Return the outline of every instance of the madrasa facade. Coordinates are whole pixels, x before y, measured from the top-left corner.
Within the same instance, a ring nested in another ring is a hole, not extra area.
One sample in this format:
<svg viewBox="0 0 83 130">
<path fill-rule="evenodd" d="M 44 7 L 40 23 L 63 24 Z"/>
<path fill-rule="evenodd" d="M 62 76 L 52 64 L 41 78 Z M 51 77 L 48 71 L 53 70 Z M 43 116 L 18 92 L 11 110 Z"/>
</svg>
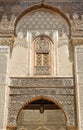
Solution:
<svg viewBox="0 0 83 130">
<path fill-rule="evenodd" d="M 0 0 L 0 130 L 83 130 L 83 0 Z"/>
</svg>

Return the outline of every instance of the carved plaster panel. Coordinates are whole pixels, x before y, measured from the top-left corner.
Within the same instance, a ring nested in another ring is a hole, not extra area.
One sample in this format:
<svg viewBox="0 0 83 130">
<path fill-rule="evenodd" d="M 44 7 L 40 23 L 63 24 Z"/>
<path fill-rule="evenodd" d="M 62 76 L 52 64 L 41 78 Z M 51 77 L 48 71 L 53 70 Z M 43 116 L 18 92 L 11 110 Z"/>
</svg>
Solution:
<svg viewBox="0 0 83 130">
<path fill-rule="evenodd" d="M 28 48 L 28 44 L 27 39 L 19 37 L 17 38 L 15 38 L 14 45 L 14 47 L 19 46 L 26 48 Z"/>
<path fill-rule="evenodd" d="M 71 43 L 74 45 L 82 45 L 83 43 L 83 37 L 76 37 L 78 38 L 73 37 L 71 40 Z"/>
<path fill-rule="evenodd" d="M 18 23 L 16 29 L 16 34 L 19 34 L 17 33 L 22 32 L 26 34 L 27 30 L 58 30 L 60 34 L 62 32 L 66 33 L 66 35 L 69 35 L 69 27 L 66 21 L 57 13 L 55 13 L 51 11 L 43 9 L 39 9 L 41 10 L 37 10 L 29 14 L 27 14 L 23 17 L 22 18 Z"/>
<path fill-rule="evenodd" d="M 3 37 L 5 38 L 0 38 L 0 45 L 5 46 L 6 45 L 11 47 L 12 49 L 14 42 L 14 37 L 7 38 Z"/>
<path fill-rule="evenodd" d="M 83 17 L 81 15 L 81 19 L 80 19 L 78 14 L 76 13 L 74 14 L 73 15 L 73 20 L 71 20 L 71 32 L 72 36 L 73 36 L 77 37 L 75 36 L 79 37 L 77 36 L 83 37 Z"/>
<path fill-rule="evenodd" d="M 8 112 L 9 111 L 8 125 L 16 125 L 16 119 L 19 111 L 23 106 L 23 104 L 27 104 L 29 102 L 33 99 L 37 99 L 37 97 L 46 97 L 48 99 L 52 99 L 55 104 L 57 100 L 57 105 L 60 105 L 63 109 L 67 117 L 67 125 L 75 125 L 75 117 L 74 94 L 74 90 L 73 86 L 74 86 L 72 78 L 56 78 L 58 79 L 52 78 L 20 78 L 11 78 L 10 81 L 10 96 Z"/>
<path fill-rule="evenodd" d="M 21 87 L 19 86 L 28 87 L 38 87 L 36 86 L 40 87 L 44 87 L 42 86 L 49 87 L 54 87 L 58 86 L 67 87 L 68 86 L 69 87 L 73 87 L 74 85 L 74 83 L 73 78 L 37 78 L 39 77 L 35 78 L 31 77 L 33 78 L 10 78 L 10 86 L 16 86 Z"/>
<path fill-rule="evenodd" d="M 16 17 L 13 13 L 10 19 L 10 21 L 8 21 L 8 16 L 7 15 L 3 15 L 0 23 L 0 31 L 7 30 L 14 30 L 14 25 L 16 18 Z"/>
<path fill-rule="evenodd" d="M 74 94 L 71 93 L 71 92 L 67 94 L 68 93 L 62 93 L 64 92 L 63 87 L 59 92 L 57 88 L 51 89 L 50 88 L 48 89 L 49 88 L 45 89 L 41 88 L 35 89 L 37 88 L 31 89 L 27 89 L 29 88 L 25 89 L 24 92 L 25 93 L 26 89 L 27 91 L 28 92 L 30 90 L 31 91 L 29 95 L 27 92 L 27 94 L 19 94 L 21 93 L 14 94 L 10 94 L 9 106 L 8 110 L 9 109 L 8 125 L 16 125 L 16 120 L 19 110 L 24 106 L 22 105 L 29 102 L 27 101 L 31 101 L 30 100 L 41 96 L 42 97 L 47 97 L 49 99 L 53 99 L 54 103 L 55 102 L 57 101 L 57 105 L 60 104 L 64 111 L 66 115 L 67 119 L 67 125 L 73 125 L 74 127 L 75 123 L 75 115 L 74 100 Z M 12 87 L 11 90 L 12 92 Z M 23 91 L 22 89 L 21 91 Z M 56 93 L 58 94 L 55 94 Z"/>
</svg>

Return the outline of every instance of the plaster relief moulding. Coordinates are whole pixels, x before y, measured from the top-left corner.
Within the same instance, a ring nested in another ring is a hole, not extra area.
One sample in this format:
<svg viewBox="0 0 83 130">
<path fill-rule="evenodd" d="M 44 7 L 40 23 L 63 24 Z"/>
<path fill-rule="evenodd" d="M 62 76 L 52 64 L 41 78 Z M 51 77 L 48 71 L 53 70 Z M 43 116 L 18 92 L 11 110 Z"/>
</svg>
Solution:
<svg viewBox="0 0 83 130">
<path fill-rule="evenodd" d="M 11 47 L 12 49 L 13 47 L 14 41 L 14 37 L 10 37 L 12 38 L 0 38 L 0 45 L 4 45 L 2 46 L 6 45 Z"/>
<path fill-rule="evenodd" d="M 83 20 L 78 20 L 80 19 L 76 20 L 72 20 L 71 24 L 72 22 L 72 28 L 76 29 L 74 30 L 81 29 L 82 31 L 83 27 Z"/>
<path fill-rule="evenodd" d="M 9 28 L 14 29 L 15 19 L 16 21 L 16 16 L 13 14 L 11 17 L 10 21 Z"/>
<path fill-rule="evenodd" d="M 28 44 L 27 39 L 23 38 L 21 38 L 17 37 L 16 39 L 15 37 L 14 46 L 14 47 L 19 46 L 26 48 L 28 48 Z"/>
<path fill-rule="evenodd" d="M 72 28 L 76 28 L 77 30 L 77 28 L 82 29 L 83 27 L 83 15 L 81 15 L 81 20 L 79 17 L 77 13 L 76 13 L 74 14 L 73 15 L 73 19 L 71 20 Z"/>
<path fill-rule="evenodd" d="M 22 7 L 19 5 L 14 5 L 12 8 L 12 12 L 14 13 L 18 12 L 16 13 L 20 13 L 22 11 Z"/>
<path fill-rule="evenodd" d="M 0 27 L 1 29 L 8 28 L 9 23 L 8 22 L 7 16 L 5 15 L 3 15 L 0 23 Z"/>
<path fill-rule="evenodd" d="M 27 30 L 40 30 L 38 29 L 43 30 L 58 30 L 60 34 L 62 30 L 68 35 L 69 35 L 69 27 L 66 21 L 57 13 L 53 13 L 52 11 L 48 10 L 48 11 L 44 9 L 39 9 L 35 11 L 34 11 L 27 15 L 27 14 L 23 17 L 21 18 L 17 24 L 16 29 L 16 34 L 18 35 L 19 32 L 27 32 Z M 52 19 L 51 21 L 49 20 Z M 65 26 L 64 24 L 65 21 Z"/>
<path fill-rule="evenodd" d="M 83 37 L 83 19 L 81 18 L 80 20 L 76 14 L 74 18 L 73 16 L 73 20 L 71 20 L 71 33 L 72 37 Z"/>
<path fill-rule="evenodd" d="M 74 20 L 78 20 L 79 18 L 78 14 L 76 12 L 75 14 L 74 12 L 73 17 Z"/>
<path fill-rule="evenodd" d="M 52 86 L 53 87 L 58 86 L 62 86 L 67 87 L 68 86 L 73 87 L 74 85 L 74 83 L 73 78 L 67 79 L 68 78 L 63 79 L 59 78 L 61 79 L 53 79 L 55 78 L 52 79 L 48 78 L 50 79 L 44 78 L 45 79 L 41 78 L 37 78 L 39 79 L 33 78 L 35 79 L 31 78 L 27 79 L 28 78 L 20 78 L 22 79 L 16 78 L 11 78 L 10 81 L 10 85 L 13 86 L 15 86 L 13 85 L 20 87 L 21 86 L 25 87 L 23 86 L 27 86 L 27 83 L 29 87 L 38 87 L 36 86 L 41 87 L 43 86 L 48 87 Z M 40 83 L 38 86 L 39 81 Z"/>
<path fill-rule="evenodd" d="M 8 19 L 6 15 L 3 15 L 0 23 L 0 29 L 3 30 L 14 30 L 14 25 L 16 18 L 15 14 L 14 16 L 13 14 L 11 17 L 9 22 Z"/>
<path fill-rule="evenodd" d="M 82 45 L 83 43 L 83 37 L 79 38 L 72 38 L 71 41 L 72 45 Z"/>
</svg>

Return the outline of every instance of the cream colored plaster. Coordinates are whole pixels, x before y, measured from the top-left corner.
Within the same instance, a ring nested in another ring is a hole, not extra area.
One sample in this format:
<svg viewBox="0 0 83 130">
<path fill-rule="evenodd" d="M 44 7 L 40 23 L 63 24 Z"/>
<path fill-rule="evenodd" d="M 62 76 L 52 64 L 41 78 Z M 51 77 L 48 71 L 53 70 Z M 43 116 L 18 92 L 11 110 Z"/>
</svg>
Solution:
<svg viewBox="0 0 83 130">
<path fill-rule="evenodd" d="M 69 50 L 69 44 L 68 40 L 60 39 L 58 42 L 52 43 L 51 52 L 51 60 L 52 74 L 51 76 L 63 77 L 67 76 L 72 77 L 73 75 L 73 54 L 72 50 Z M 35 54 L 34 50 L 34 46 L 29 44 L 29 46 L 25 47 L 24 47 L 20 45 L 16 45 L 13 49 L 13 51 L 11 57 L 10 77 L 11 76 L 19 77 L 34 76 Z M 70 54 L 72 55 L 72 59 L 70 59 Z"/>
<path fill-rule="evenodd" d="M 28 72 L 28 68 L 27 59 L 27 48 L 22 47 L 18 45 L 19 46 L 14 47 L 13 50 L 11 58 L 11 64 L 10 69 L 11 67 L 10 72 L 10 76 L 19 77 L 27 76 Z"/>
<path fill-rule="evenodd" d="M 70 61 L 69 56 L 68 44 L 67 44 L 65 45 L 64 45 L 58 48 L 58 63 L 57 72 L 57 76 L 61 76 L 62 77 L 67 76 L 70 77 L 68 76 L 72 77 L 73 75 L 73 67 L 72 69 L 73 65 L 71 64 L 74 64 Z M 71 53 L 72 53 L 72 52 L 71 51 Z M 72 56 L 73 58 L 73 55 Z"/>
</svg>

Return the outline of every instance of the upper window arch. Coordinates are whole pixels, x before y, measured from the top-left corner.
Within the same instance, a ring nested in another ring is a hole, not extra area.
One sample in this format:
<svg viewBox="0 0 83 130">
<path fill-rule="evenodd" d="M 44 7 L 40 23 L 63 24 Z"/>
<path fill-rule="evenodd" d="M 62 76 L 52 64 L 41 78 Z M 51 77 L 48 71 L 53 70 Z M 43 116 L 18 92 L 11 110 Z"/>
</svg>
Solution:
<svg viewBox="0 0 83 130">
<path fill-rule="evenodd" d="M 34 57 L 33 55 L 34 61 L 33 59 L 34 63 L 34 70 L 33 68 L 34 72 L 34 75 L 52 75 L 53 63 L 52 64 L 53 60 L 50 58 L 52 57 L 53 45 L 52 40 L 48 37 L 44 35 L 41 35 L 36 38 L 35 39 L 33 42 L 33 47 L 34 45 L 33 49 L 34 47 L 33 53 Z"/>
<path fill-rule="evenodd" d="M 69 66 L 72 68 L 72 61 L 71 64 L 69 60 L 70 52 L 69 48 L 70 40 L 70 27 L 67 21 L 59 11 L 53 10 L 50 8 L 41 7 L 35 8 L 33 6 L 33 10 L 30 11 L 23 14 L 23 15 L 18 21 L 15 27 L 16 27 L 16 35 L 14 45 L 15 45 L 13 50 L 15 50 L 15 52 L 17 51 L 17 55 L 19 58 L 20 54 L 21 54 L 23 58 L 21 65 L 20 65 L 23 70 L 21 69 L 23 74 L 29 76 L 35 76 L 39 75 L 50 76 L 54 76 L 71 75 L 72 72 L 68 72 L 63 70 L 64 67 L 67 70 Z M 63 62 L 62 55 L 66 64 L 63 64 Z M 32 47 L 33 43 L 34 41 L 34 48 Z M 17 59 L 17 62 L 20 64 L 19 60 Z M 16 50 L 20 50 L 22 51 L 18 51 Z M 18 70 L 16 66 L 17 72 Z M 44 35 L 44 37 L 41 36 Z M 14 65 L 15 64 L 11 65 L 14 66 Z"/>
</svg>

